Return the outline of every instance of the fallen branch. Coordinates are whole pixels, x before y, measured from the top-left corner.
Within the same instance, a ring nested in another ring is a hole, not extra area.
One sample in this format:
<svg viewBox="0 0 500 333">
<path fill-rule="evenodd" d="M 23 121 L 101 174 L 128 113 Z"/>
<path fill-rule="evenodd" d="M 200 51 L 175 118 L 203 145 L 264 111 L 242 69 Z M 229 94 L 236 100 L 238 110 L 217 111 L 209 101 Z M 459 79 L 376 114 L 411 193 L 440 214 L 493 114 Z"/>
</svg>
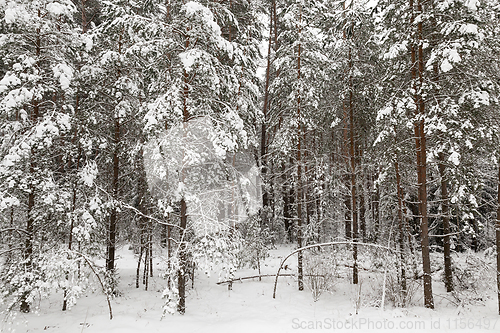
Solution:
<svg viewBox="0 0 500 333">
<path fill-rule="evenodd" d="M 279 274 L 284 264 L 288 258 L 297 253 L 305 250 L 318 247 L 319 248 L 324 246 L 343 245 L 362 245 L 367 246 L 374 247 L 387 250 L 393 252 L 398 253 L 398 251 L 394 249 L 385 246 L 374 244 L 357 242 L 343 241 L 338 241 L 334 242 L 331 242 L 314 244 L 303 247 L 295 250 L 285 257 L 282 261 L 276 275 L 273 293 L 273 298 L 275 298 L 276 293 L 277 285 Z"/>
<path fill-rule="evenodd" d="M 277 275 L 271 274 L 266 274 L 264 275 L 259 275 L 244 277 L 236 278 L 229 280 L 222 281 L 215 283 L 218 285 L 226 283 L 228 284 L 228 290 L 232 290 L 232 286 L 233 282 L 240 281 L 240 282 L 243 280 L 259 278 L 259 279 L 263 277 L 274 277 Z M 291 273 L 287 273 L 285 274 L 281 274 L 278 276 L 287 277 L 294 277 L 298 275 L 296 274 Z M 310 277 L 325 277 L 324 275 L 310 274 L 306 274 L 303 276 Z"/>
<path fill-rule="evenodd" d="M 244 280 L 251 279 L 266 277 L 275 277 L 275 274 L 265 274 L 263 275 L 259 275 L 244 277 L 235 278 L 228 280 L 222 281 L 215 283 L 218 285 L 226 283 L 232 283 L 236 281 L 240 281 Z M 279 276 L 295 276 L 296 274 L 289 273 L 287 274 L 282 274 Z"/>
</svg>

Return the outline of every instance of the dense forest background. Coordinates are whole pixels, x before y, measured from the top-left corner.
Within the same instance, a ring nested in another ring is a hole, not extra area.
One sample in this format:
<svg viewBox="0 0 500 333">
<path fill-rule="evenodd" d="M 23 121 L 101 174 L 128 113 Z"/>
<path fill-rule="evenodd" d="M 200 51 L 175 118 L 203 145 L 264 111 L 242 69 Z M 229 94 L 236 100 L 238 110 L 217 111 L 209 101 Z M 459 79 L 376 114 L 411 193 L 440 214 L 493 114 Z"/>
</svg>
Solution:
<svg viewBox="0 0 500 333">
<path fill-rule="evenodd" d="M 500 291 L 500 224 L 499 220 L 500 140 L 500 3 L 496 0 L 351 0 L 208 0 L 192 1 L 170 0 L 0 0 L 0 180 L 1 296 L 9 309 L 29 312 L 36 297 L 46 296 L 56 289 L 64 292 L 63 311 L 74 304 L 85 285 L 85 269 L 98 276 L 105 295 L 118 296 L 115 256 L 117 246 L 130 243 L 138 257 L 136 286 L 147 286 L 148 276 L 154 275 L 152 260 L 160 248 L 167 250 L 165 312 L 185 312 L 186 278 L 195 267 L 209 270 L 219 265 L 229 279 L 237 268 L 247 264 L 258 268 L 269 247 L 291 242 L 300 248 L 314 244 L 345 244 L 354 284 L 358 283 L 358 253 L 368 246 L 386 247 L 396 258 L 392 267 L 399 283 L 402 307 L 410 280 L 422 281 L 425 307 L 433 308 L 431 254 L 440 253 L 447 292 L 457 290 L 453 253 L 485 251 L 497 257 L 497 282 Z M 303 289 L 303 268 L 309 258 L 298 252 L 298 289 Z"/>
</svg>

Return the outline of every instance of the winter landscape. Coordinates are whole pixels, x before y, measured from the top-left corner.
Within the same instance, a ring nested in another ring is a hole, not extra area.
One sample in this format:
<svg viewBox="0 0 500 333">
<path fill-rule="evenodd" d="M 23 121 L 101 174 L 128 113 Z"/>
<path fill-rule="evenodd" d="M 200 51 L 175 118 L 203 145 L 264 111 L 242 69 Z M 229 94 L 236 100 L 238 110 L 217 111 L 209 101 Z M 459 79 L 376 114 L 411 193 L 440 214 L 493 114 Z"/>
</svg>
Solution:
<svg viewBox="0 0 500 333">
<path fill-rule="evenodd" d="M 66 0 L 0 0 L 0 332 L 294 332 L 299 331 L 500 332 L 500 0 Z"/>
</svg>

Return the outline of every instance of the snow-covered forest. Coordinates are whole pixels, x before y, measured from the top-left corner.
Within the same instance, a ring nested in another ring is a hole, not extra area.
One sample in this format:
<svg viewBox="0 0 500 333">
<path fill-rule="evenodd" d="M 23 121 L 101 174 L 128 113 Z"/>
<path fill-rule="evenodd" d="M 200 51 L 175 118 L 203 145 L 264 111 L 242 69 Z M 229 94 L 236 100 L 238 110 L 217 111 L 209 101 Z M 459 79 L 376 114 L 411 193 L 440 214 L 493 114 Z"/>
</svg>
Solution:
<svg viewBox="0 0 500 333">
<path fill-rule="evenodd" d="M 152 332 L 170 324 L 175 329 L 204 330 L 203 315 L 211 320 L 208 331 L 219 331 L 239 325 L 261 330 L 319 329 L 315 318 L 384 318 L 388 312 L 401 323 L 404 318 L 437 316 L 448 329 L 464 329 L 452 316 L 464 316 L 467 328 L 492 330 L 500 311 L 500 0 L 0 0 L 0 294 L 1 330 L 102 331 L 118 327 L 117 318 L 134 318 L 139 330 L 147 313 Z"/>
</svg>

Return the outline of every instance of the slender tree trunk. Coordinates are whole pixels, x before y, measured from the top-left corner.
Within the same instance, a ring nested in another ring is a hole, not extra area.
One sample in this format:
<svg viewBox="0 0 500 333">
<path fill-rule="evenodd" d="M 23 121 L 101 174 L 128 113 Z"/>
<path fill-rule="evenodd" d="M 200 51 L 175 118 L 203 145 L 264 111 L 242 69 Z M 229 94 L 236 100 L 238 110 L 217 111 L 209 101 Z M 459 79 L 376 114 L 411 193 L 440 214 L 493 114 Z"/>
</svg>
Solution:
<svg viewBox="0 0 500 333">
<path fill-rule="evenodd" d="M 358 216 L 356 194 L 356 177 L 355 130 L 353 95 L 353 79 L 352 74 L 353 70 L 352 51 L 351 47 L 349 44 L 348 55 L 348 76 L 349 98 L 348 102 L 349 114 L 349 146 L 350 168 L 350 178 L 351 200 L 352 231 L 353 242 L 358 242 Z M 358 272 L 357 261 L 358 251 L 357 244 L 353 244 L 353 284 L 358 284 Z M 347 40 L 353 37 L 353 26 L 351 23 L 351 31 L 346 33 L 344 28 L 344 38 Z"/>
<path fill-rule="evenodd" d="M 350 112 L 350 148 L 351 170 L 351 194 L 352 230 L 353 242 L 358 242 L 358 216 L 356 198 L 356 163 L 354 153 L 354 117 L 352 101 L 352 77 L 350 80 L 349 104 Z M 358 284 L 358 272 L 357 261 L 358 251 L 357 244 L 353 244 L 353 284 Z"/>
<path fill-rule="evenodd" d="M 361 238 L 363 243 L 367 242 L 366 241 L 367 234 L 366 229 L 366 218 L 365 197 L 364 184 L 365 180 L 363 176 L 362 181 L 363 179 L 360 189 L 359 194 L 360 204 L 359 202 L 360 218 L 359 216 L 360 224 Z"/>
<path fill-rule="evenodd" d="M 180 266 L 178 272 L 178 291 L 179 295 L 178 310 L 179 314 L 185 314 L 186 305 L 185 304 L 185 293 L 186 283 L 185 276 L 187 272 L 187 232 L 187 206 L 184 195 L 180 203 L 181 207 L 180 216 L 180 234 L 179 232 L 180 239 L 179 256 Z M 183 78 L 184 76 L 183 89 L 183 116 L 184 136 L 186 135 L 187 125 L 190 118 L 190 114 L 188 108 L 189 86 L 189 80 L 188 73 L 184 69 Z M 185 178 L 185 170 L 181 169 L 181 180 L 184 184 Z M 189 45 L 189 40 L 187 39 L 185 44 L 185 48 L 188 49 Z"/>
<path fill-rule="evenodd" d="M 27 219 L 24 252 L 23 254 L 24 258 L 26 272 L 31 272 L 33 264 L 33 257 L 34 225 L 34 214 L 33 210 L 35 205 L 35 188 L 34 183 L 36 176 L 36 164 L 35 159 L 36 151 L 34 147 L 32 147 L 30 152 L 29 161 L 29 174 L 31 178 L 29 182 L 29 189 L 27 211 Z M 31 125 L 33 129 L 36 125 L 40 114 L 40 102 L 34 97 L 32 101 L 33 108 L 31 116 Z M 35 52 L 37 61 L 39 61 L 41 56 L 41 48 L 42 46 L 40 29 L 37 29 L 35 44 Z M 20 307 L 20 311 L 24 313 L 30 312 L 30 305 L 27 300 L 29 292 L 25 292 L 22 297 Z M 41 18 L 41 12 L 39 8 L 38 13 L 38 17 Z"/>
<path fill-rule="evenodd" d="M 77 190 L 77 184 L 76 180 L 73 184 L 72 204 L 70 218 L 71 222 L 70 223 L 68 245 L 68 250 L 70 251 L 72 250 L 73 240 L 73 230 L 75 223 L 76 216 L 75 215 L 76 210 Z M 63 303 L 62 307 L 62 311 L 66 311 L 67 309 L 67 291 L 68 290 L 64 289 Z M 79 158 L 80 152 L 78 153 L 76 171 L 78 174 L 79 164 Z M 66 280 L 70 279 L 69 278 L 68 274 L 66 274 Z"/>
<path fill-rule="evenodd" d="M 351 193 L 346 193 L 349 191 L 350 187 L 351 176 L 349 171 L 350 167 L 349 162 L 349 117 L 347 105 L 346 101 L 344 99 L 343 104 L 343 116 L 344 120 L 343 139 L 343 144 L 342 151 L 345 164 L 347 170 L 343 178 L 346 190 L 344 194 L 344 216 L 345 236 L 346 240 L 352 239 L 352 219 L 351 212 L 352 210 Z"/>
<path fill-rule="evenodd" d="M 166 248 L 167 246 L 167 225 L 161 225 L 160 228 L 161 228 L 160 235 L 160 245 L 162 248 Z"/>
<path fill-rule="evenodd" d="M 72 186 L 73 186 L 72 191 L 72 202 L 70 218 L 70 224 L 68 242 L 68 250 L 71 251 L 73 243 L 73 229 L 75 225 L 76 216 L 75 214 L 76 210 L 77 192 L 77 187 L 78 185 L 77 180 L 74 180 Z M 65 288 L 64 293 L 62 311 L 67 311 L 67 291 Z M 78 148 L 77 158 L 76 165 L 76 173 L 77 175 L 79 170 L 80 154 L 80 148 Z M 77 131 L 75 128 L 72 140 L 72 146 L 75 146 L 77 137 Z M 75 112 L 76 116 L 78 109 L 78 95 L 76 99 Z M 71 166 L 71 155 L 68 161 L 68 166 Z M 66 280 L 70 279 L 69 278 L 68 273 L 66 276 Z"/>
<path fill-rule="evenodd" d="M 181 237 L 180 244 L 180 254 L 179 252 L 180 260 L 180 267 L 178 271 L 178 288 L 179 296 L 178 311 L 180 314 L 184 314 L 186 309 L 185 300 L 185 287 L 186 285 L 185 276 L 187 268 L 187 263 L 186 242 L 187 216 L 187 207 L 186 202 L 184 198 L 182 198 L 181 201 L 180 233 Z"/>
<path fill-rule="evenodd" d="M 30 192 L 28 195 L 27 218 L 26 233 L 24 252 L 25 272 L 31 272 L 32 268 L 33 260 L 32 256 L 33 254 L 34 225 L 34 215 L 33 210 L 35 202 L 35 190 L 33 184 L 34 178 L 30 182 Z M 20 307 L 20 311 L 24 313 L 30 312 L 30 305 L 27 300 L 29 292 L 25 292 L 22 297 Z M 30 158 L 30 170 L 29 168 L 30 175 L 35 176 L 35 171 L 36 165 L 34 161 L 34 150 L 32 147 Z"/>
<path fill-rule="evenodd" d="M 143 247 L 142 242 L 141 240 L 140 249 L 137 265 L 136 274 L 136 288 L 139 288 L 140 284 L 139 282 L 140 278 L 140 269 L 143 253 L 144 248 Z M 142 236 L 141 237 L 142 239 Z"/>
<path fill-rule="evenodd" d="M 418 70 L 416 62 L 412 62 L 412 77 L 414 77 L 414 71 L 418 72 L 418 89 L 415 90 L 417 106 L 415 126 L 414 125 L 416 141 L 417 161 L 418 187 L 419 205 L 421 240 L 424 288 L 424 305 L 428 308 L 434 308 L 434 304 L 432 292 L 432 281 L 430 265 L 430 255 L 428 229 L 427 196 L 426 165 L 426 138 L 424 126 L 425 108 L 425 103 L 422 95 L 422 91 L 424 84 L 423 33 L 423 28 L 422 19 L 420 19 L 417 24 L 418 58 Z M 423 12 L 422 0 L 417 0 L 417 14 L 422 16 Z M 412 60 L 415 60 L 415 47 L 412 45 Z M 414 5 L 411 0 L 410 5 Z"/>
<path fill-rule="evenodd" d="M 148 280 L 149 274 L 148 276 L 149 260 L 149 249 L 147 243 L 147 235 L 146 238 L 146 243 L 144 249 L 145 256 L 144 260 L 143 279 L 143 284 L 146 292 L 148 290 L 149 278 Z"/>
<path fill-rule="evenodd" d="M 271 3 L 270 13 L 269 18 L 270 16 L 269 32 L 267 60 L 264 95 L 263 110 L 263 118 L 261 126 L 260 160 L 261 167 L 262 187 L 262 208 L 261 217 L 263 226 L 268 224 L 268 214 L 269 200 L 267 172 L 268 172 L 267 153 L 267 130 L 268 118 L 269 96 L 270 77 L 271 65 L 272 34 L 273 28 L 273 19 L 274 21 L 273 10 L 274 0 Z"/>
<path fill-rule="evenodd" d="M 14 224 L 14 206 L 11 206 L 9 220 L 9 225 L 10 229 L 8 233 L 8 238 L 7 242 L 8 248 L 8 253 L 11 253 L 13 246 L 14 240 L 13 236 Z M 12 260 L 12 256 L 8 255 L 5 259 L 5 267 L 8 267 Z"/>
<path fill-rule="evenodd" d="M 171 225 L 167 226 L 167 270 L 170 271 L 171 267 L 172 248 L 171 243 Z M 170 223 L 170 218 L 169 221 Z"/>
<path fill-rule="evenodd" d="M 301 109 L 301 60 L 302 46 L 301 42 L 302 6 L 300 9 L 298 23 L 298 40 L 297 65 L 297 78 L 298 82 L 297 99 L 297 177 L 297 210 L 298 226 L 297 230 L 298 246 L 299 248 L 303 247 L 303 220 L 302 207 L 303 199 L 302 176 L 302 140 Z M 304 289 L 303 278 L 303 255 L 302 251 L 298 251 L 298 287 L 300 292 Z"/>
<path fill-rule="evenodd" d="M 449 201 L 447 187 L 447 182 L 445 172 L 445 160 L 444 153 L 440 152 L 438 156 L 439 158 L 439 169 L 441 181 L 441 190 L 443 231 L 444 237 L 443 236 L 444 259 L 445 285 L 448 293 L 454 291 L 452 273 L 450 236 L 451 230 L 450 226 L 449 209 Z"/>
<path fill-rule="evenodd" d="M 302 158 L 304 166 L 304 177 L 303 177 L 305 184 L 303 182 L 303 187 L 304 195 L 303 195 L 305 202 L 305 211 L 306 215 L 305 217 L 306 225 L 309 229 L 310 227 L 312 211 L 311 203 L 310 188 L 310 181 L 309 177 L 310 173 L 308 159 L 308 150 L 304 148 L 304 153 Z M 303 134 L 303 146 L 308 147 L 306 131 L 304 129 Z M 304 240 L 304 245 L 307 245 L 311 241 L 309 238 Z"/>
<path fill-rule="evenodd" d="M 88 23 L 87 22 L 87 18 L 85 8 L 87 0 L 80 0 L 81 9 L 82 29 L 82 33 L 86 33 L 87 31 L 87 27 Z"/>
<path fill-rule="evenodd" d="M 293 227 L 291 210 L 290 203 L 290 196 L 288 188 L 289 184 L 288 183 L 288 173 L 286 169 L 286 163 L 283 161 L 281 170 L 282 174 L 282 181 L 283 185 L 282 186 L 283 208 L 283 213 L 284 225 L 287 236 L 289 242 L 292 242 L 293 236 Z"/>
<path fill-rule="evenodd" d="M 76 210 L 77 192 L 77 188 L 78 184 L 76 180 L 73 183 L 73 195 L 71 213 L 71 221 L 69 233 L 68 248 L 71 252 L 73 243 L 73 229 L 75 225 L 76 216 L 75 215 Z M 87 32 L 87 19 L 86 8 L 85 8 L 87 0 L 80 0 L 81 12 L 81 19 L 82 35 Z M 80 103 L 80 96 L 81 92 L 78 87 L 75 98 L 75 108 L 74 115 L 76 120 L 77 115 L 79 111 Z M 78 134 L 78 130 L 75 125 L 71 142 L 73 147 L 77 144 Z M 79 171 L 81 152 L 80 145 L 78 142 L 78 150 L 76 164 L 76 175 Z M 62 311 L 67 311 L 67 292 L 68 291 L 64 290 L 64 298 L 63 302 Z M 71 155 L 68 161 L 68 165 L 71 165 Z M 80 269 L 80 262 L 78 262 L 78 272 Z M 66 280 L 68 280 L 70 276 L 66 275 Z M 80 70 L 80 65 L 78 65 L 78 70 Z"/>
<path fill-rule="evenodd" d="M 380 220 L 379 207 L 380 193 L 380 189 L 379 185 L 375 183 L 376 177 L 378 176 L 374 175 L 373 180 L 374 186 L 374 190 L 372 204 L 372 213 L 374 226 L 374 230 L 373 243 L 377 243 L 380 233 Z"/>
<path fill-rule="evenodd" d="M 403 201 L 403 193 L 401 185 L 401 178 L 399 169 L 399 165 L 397 155 L 394 164 L 396 175 L 397 188 L 398 208 L 398 215 L 399 237 L 398 239 L 399 243 L 400 256 L 401 274 L 401 287 L 404 299 L 405 301 L 407 294 L 406 268 L 406 263 L 404 251 L 404 238 L 405 234 L 404 229 Z"/>
<path fill-rule="evenodd" d="M 143 282 L 147 291 L 148 287 L 147 270 L 149 266 L 147 260 L 151 259 L 150 246 L 151 222 L 145 217 L 148 213 L 147 182 L 146 172 L 144 168 L 144 152 L 142 146 L 138 153 L 136 161 L 136 170 L 138 174 L 137 185 L 137 193 L 136 208 L 143 214 L 139 217 L 138 226 L 140 237 L 139 243 L 140 249 L 139 258 L 138 258 L 136 287 L 139 287 L 139 276 L 141 263 L 143 254 L 144 254 L 144 265 Z"/>
<path fill-rule="evenodd" d="M 118 210 L 116 206 L 117 204 L 119 192 L 119 183 L 120 163 L 119 159 L 121 139 L 121 134 L 120 117 L 117 113 L 114 117 L 113 154 L 113 166 L 112 189 L 113 206 L 110 213 L 108 229 L 107 256 L 106 265 L 106 269 L 109 278 L 113 280 L 111 287 L 113 293 L 115 286 L 114 280 L 115 278 L 115 262 L 116 240 L 118 217 Z M 121 54 L 122 50 L 122 40 L 123 32 L 121 32 L 119 37 L 118 46 L 118 53 Z M 121 78 L 121 69 L 118 69 L 118 78 Z"/>
<path fill-rule="evenodd" d="M 153 277 L 153 228 L 152 221 L 149 221 L 149 271 L 150 277 Z"/>
<path fill-rule="evenodd" d="M 114 137 L 113 144 L 114 142 L 113 159 L 113 172 L 112 185 L 113 207 L 109 216 L 108 235 L 107 252 L 106 269 L 110 274 L 114 276 L 115 262 L 116 238 L 117 226 L 117 218 L 118 212 L 116 207 L 116 201 L 118 200 L 119 182 L 119 155 L 120 133 L 120 121 L 117 117 L 114 121 Z"/>
</svg>

